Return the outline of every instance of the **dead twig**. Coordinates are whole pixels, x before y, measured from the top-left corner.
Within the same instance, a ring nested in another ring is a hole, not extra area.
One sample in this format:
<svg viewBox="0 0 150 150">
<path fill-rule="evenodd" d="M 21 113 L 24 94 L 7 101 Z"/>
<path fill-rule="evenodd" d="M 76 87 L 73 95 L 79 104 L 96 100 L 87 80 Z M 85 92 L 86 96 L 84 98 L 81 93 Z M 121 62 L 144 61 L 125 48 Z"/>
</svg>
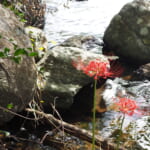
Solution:
<svg viewBox="0 0 150 150">
<path fill-rule="evenodd" d="M 35 121 L 37 119 L 33 118 L 26 117 L 24 116 L 19 114 L 8 109 L 1 106 L 0 105 L 0 109 L 6 111 L 4 112 L 8 112 L 16 116 L 18 116 L 25 119 Z"/>
</svg>

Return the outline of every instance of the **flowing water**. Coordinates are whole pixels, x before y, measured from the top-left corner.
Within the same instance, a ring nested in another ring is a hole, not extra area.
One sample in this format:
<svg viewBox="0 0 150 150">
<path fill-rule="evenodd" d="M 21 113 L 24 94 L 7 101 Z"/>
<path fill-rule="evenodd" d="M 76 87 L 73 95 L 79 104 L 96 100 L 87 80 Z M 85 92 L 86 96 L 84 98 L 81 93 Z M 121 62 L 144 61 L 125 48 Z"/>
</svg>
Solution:
<svg viewBox="0 0 150 150">
<path fill-rule="evenodd" d="M 118 78 L 114 79 L 116 80 L 112 80 L 108 79 L 106 82 L 106 86 L 108 83 L 109 87 L 110 88 L 104 90 L 104 93 L 113 93 L 115 94 L 110 94 L 105 96 L 107 102 L 107 98 L 109 101 L 109 103 L 113 102 L 112 98 L 111 96 L 115 97 L 117 95 L 117 91 L 124 91 L 121 93 L 125 93 L 125 97 L 131 99 L 135 101 L 137 106 L 137 109 L 133 115 L 131 116 L 126 115 L 123 124 L 123 132 L 132 136 L 132 138 L 136 140 L 138 144 L 137 144 L 140 148 L 141 149 L 149 150 L 150 148 L 150 90 L 149 92 L 150 86 L 150 81 L 146 80 L 140 81 L 126 81 L 122 79 Z M 114 111 L 115 110 L 110 110 L 103 114 L 103 116 L 99 121 L 102 125 L 100 133 L 101 134 L 106 138 L 112 136 L 115 131 L 120 127 L 120 119 L 122 119 L 123 113 Z M 130 142 L 131 138 L 129 138 Z M 136 148 L 133 149 L 137 150 Z M 142 134 L 140 133 L 143 132 Z"/>
<path fill-rule="evenodd" d="M 125 4 L 132 1 L 133 0 L 91 0 L 80 2 L 65 0 L 45 0 L 47 6 L 46 17 L 45 32 L 49 42 L 49 46 L 52 46 L 63 41 L 69 37 L 76 35 L 82 34 L 83 35 L 93 35 L 97 37 L 102 39 L 105 30 L 114 15 L 117 14 L 124 5 Z"/>
</svg>

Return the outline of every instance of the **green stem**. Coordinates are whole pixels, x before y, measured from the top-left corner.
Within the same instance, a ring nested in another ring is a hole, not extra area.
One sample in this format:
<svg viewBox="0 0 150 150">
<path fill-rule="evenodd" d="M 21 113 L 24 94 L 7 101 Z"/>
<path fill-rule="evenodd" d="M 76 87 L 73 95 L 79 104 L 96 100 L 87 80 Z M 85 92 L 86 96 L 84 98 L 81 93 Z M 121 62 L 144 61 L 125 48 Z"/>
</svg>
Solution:
<svg viewBox="0 0 150 150">
<path fill-rule="evenodd" d="M 116 150 L 119 150 L 120 140 L 120 139 L 122 132 L 123 123 L 125 118 L 125 114 L 123 114 L 122 121 L 121 123 L 119 132 L 117 141 L 117 145 Z"/>
<path fill-rule="evenodd" d="M 92 150 L 95 150 L 95 136 L 96 122 L 96 90 L 97 80 L 94 80 L 94 92 L 93 105 L 93 113 L 92 126 Z"/>
</svg>

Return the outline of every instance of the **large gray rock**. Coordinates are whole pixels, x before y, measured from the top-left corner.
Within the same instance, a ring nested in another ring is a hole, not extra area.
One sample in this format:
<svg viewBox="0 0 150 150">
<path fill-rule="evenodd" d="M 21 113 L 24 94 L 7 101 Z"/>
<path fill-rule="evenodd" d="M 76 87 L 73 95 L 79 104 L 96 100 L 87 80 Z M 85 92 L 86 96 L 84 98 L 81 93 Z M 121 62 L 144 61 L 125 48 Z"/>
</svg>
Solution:
<svg viewBox="0 0 150 150">
<path fill-rule="evenodd" d="M 60 44 L 61 46 L 70 47 L 74 47 L 81 48 L 86 50 L 91 51 L 95 53 L 102 53 L 101 48 L 102 50 L 102 42 L 98 39 L 95 37 L 91 35 L 76 35 L 72 37 L 71 37 L 66 40 L 61 44 Z"/>
<path fill-rule="evenodd" d="M 71 106 L 73 102 L 73 98 L 82 87 L 92 82 L 92 78 L 91 78 L 86 75 L 82 73 L 82 71 L 77 70 L 72 64 L 73 61 L 79 61 L 79 59 L 84 60 L 84 62 L 98 58 L 102 59 L 104 61 L 108 61 L 106 57 L 100 54 L 95 54 L 93 53 L 79 48 L 73 47 L 55 46 L 57 47 L 55 47 L 49 51 L 48 55 L 43 62 L 43 65 L 41 64 L 43 66 L 44 70 L 44 78 L 42 82 L 41 77 L 38 83 L 40 90 L 41 88 L 42 94 L 42 98 L 45 102 L 45 104 L 50 103 L 52 103 L 51 102 L 56 104 L 57 108 L 61 108 L 65 109 L 70 107 Z M 51 105 L 46 105 L 49 106 Z"/>
<path fill-rule="evenodd" d="M 136 0 L 132 2 L 125 5 L 121 10 L 112 20 L 110 24 L 106 30 L 104 34 L 104 38 L 103 39 L 105 44 L 108 49 L 112 50 L 118 55 L 126 60 L 131 62 L 134 64 L 143 64 L 149 62 L 150 62 L 150 11 L 150 1 L 146 0 Z"/>
<path fill-rule="evenodd" d="M 27 104 L 32 100 L 35 88 L 36 78 L 36 71 L 34 62 L 32 58 L 31 57 L 23 56 L 21 61 L 20 64 L 15 63 L 13 60 L 0 58 L 0 108 L 1 106 L 0 113 L 0 124 L 2 124 L 9 120 L 14 116 L 11 113 L 6 111 L 2 110 L 2 108 L 8 108 L 12 110 L 10 111 L 18 112 L 24 109 Z M 10 55 L 14 53 L 14 44 L 18 46 L 18 48 L 30 48 L 32 47 L 30 41 L 30 40 L 26 34 L 24 33 L 24 29 L 23 24 L 19 22 L 15 15 L 9 10 L 5 8 L 0 5 L 0 36 L 1 34 L 0 43 L 0 50 L 2 53 L 5 48 L 9 48 L 10 50 Z"/>
</svg>

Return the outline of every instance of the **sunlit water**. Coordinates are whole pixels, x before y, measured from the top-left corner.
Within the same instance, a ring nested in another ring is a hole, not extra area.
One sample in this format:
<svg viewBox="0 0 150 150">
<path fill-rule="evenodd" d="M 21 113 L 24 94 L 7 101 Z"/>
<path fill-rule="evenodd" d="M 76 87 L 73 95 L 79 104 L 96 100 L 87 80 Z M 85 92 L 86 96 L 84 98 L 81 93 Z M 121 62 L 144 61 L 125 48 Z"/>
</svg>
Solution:
<svg viewBox="0 0 150 150">
<path fill-rule="evenodd" d="M 74 35 L 84 34 L 93 35 L 99 38 L 103 38 L 102 37 L 106 28 L 109 24 L 113 16 L 118 13 L 123 6 L 127 3 L 133 1 L 131 0 L 90 0 L 81 2 L 62 0 L 43 0 L 46 2 L 47 8 L 46 18 L 45 31 L 47 37 L 50 44 L 51 45 L 61 42 L 70 37 Z M 54 42 L 50 42 L 51 41 L 56 41 Z"/>
<path fill-rule="evenodd" d="M 150 91 L 149 93 L 150 85 L 150 81 L 146 80 L 142 81 L 126 81 L 122 79 L 118 78 L 117 78 L 113 80 L 108 79 L 105 84 L 109 84 L 109 88 L 107 89 L 106 87 L 103 93 L 107 93 L 105 100 L 106 102 L 108 98 L 109 100 L 110 105 L 114 103 L 113 97 L 115 98 L 117 96 L 115 96 L 116 94 L 112 95 L 114 94 L 111 95 L 111 93 L 118 93 L 115 91 L 119 91 L 121 94 L 121 91 L 125 91 L 125 93 L 123 97 L 126 97 L 135 101 L 137 106 L 137 111 L 135 111 L 134 115 L 127 117 L 130 121 L 132 120 L 136 120 L 144 116 L 146 116 L 150 114 Z M 108 127 L 107 120 L 112 120 L 110 118 L 115 117 L 115 115 L 120 115 L 120 113 L 116 114 L 113 115 L 113 112 L 109 111 L 111 112 L 106 112 L 105 116 L 108 116 L 105 118 L 105 122 L 107 125 Z M 112 81 L 113 82 L 108 82 L 108 80 Z M 127 122 L 126 123 L 127 125 Z"/>
</svg>

